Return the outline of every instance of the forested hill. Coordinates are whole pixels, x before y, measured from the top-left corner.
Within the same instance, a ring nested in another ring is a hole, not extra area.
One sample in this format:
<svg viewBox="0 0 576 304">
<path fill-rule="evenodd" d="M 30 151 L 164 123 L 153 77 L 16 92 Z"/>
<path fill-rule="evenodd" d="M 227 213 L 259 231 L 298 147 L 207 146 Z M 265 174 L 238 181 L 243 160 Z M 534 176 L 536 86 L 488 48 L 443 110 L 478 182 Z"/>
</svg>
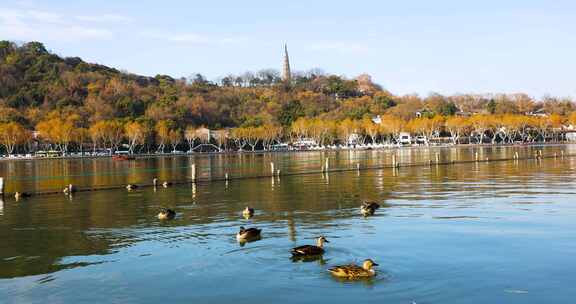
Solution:
<svg viewBox="0 0 576 304">
<path fill-rule="evenodd" d="M 565 115 L 573 110 L 572 100 L 547 97 L 541 100 L 534 100 L 525 94 L 503 95 L 469 95 L 447 96 L 432 94 L 423 98 L 415 95 L 395 96 L 373 83 L 368 75 L 362 75 L 354 79 L 349 79 L 316 71 L 295 74 L 290 84 L 282 83 L 276 70 L 264 70 L 254 73 L 248 72 L 238 75 L 229 75 L 214 83 L 197 74 L 189 79 L 175 79 L 169 76 L 144 77 L 119 71 L 103 65 L 87 63 L 77 57 L 62 58 L 48 51 L 42 43 L 31 42 L 20 45 L 7 41 L 0 41 L 0 123 L 16 122 L 30 130 L 34 129 L 45 117 L 57 115 L 63 117 L 75 116 L 75 126 L 86 128 L 97 121 L 112 120 L 123 122 L 136 121 L 152 126 L 161 121 L 169 122 L 172 128 L 184 129 L 188 126 L 206 126 L 211 128 L 270 125 L 287 127 L 300 117 L 328 119 L 332 120 L 355 119 L 381 114 L 390 114 L 406 120 L 413 118 L 416 112 L 429 116 L 439 115 L 448 116 L 460 111 L 466 113 L 508 113 L 523 114 L 536 111 Z"/>
<path fill-rule="evenodd" d="M 265 70 L 255 73 L 248 72 L 237 76 L 231 75 L 224 77 L 217 83 L 209 82 L 199 73 L 190 79 L 177 79 L 164 75 L 148 77 L 125 73 L 103 65 L 87 63 L 77 57 L 62 58 L 50 52 L 40 42 L 30 42 L 20 46 L 8 41 L 0 41 L 0 122 L 16 121 L 31 129 L 48 113 L 56 110 L 64 114 L 78 114 L 85 127 L 92 122 L 111 119 L 149 121 L 170 120 L 177 126 L 204 125 L 215 128 L 245 125 L 258 125 L 267 123 L 288 125 L 299 116 L 315 116 L 324 114 L 339 115 L 335 111 L 346 106 L 342 101 L 368 94 L 381 94 L 384 101 L 379 109 L 368 109 L 372 104 L 372 97 L 360 101 L 364 106 L 360 108 L 349 106 L 346 115 L 361 116 L 370 111 L 382 111 L 393 102 L 366 78 L 363 94 L 356 80 L 347 80 L 337 76 L 316 75 L 311 73 L 296 76 L 293 85 L 287 86 L 281 82 L 277 70 Z"/>
</svg>

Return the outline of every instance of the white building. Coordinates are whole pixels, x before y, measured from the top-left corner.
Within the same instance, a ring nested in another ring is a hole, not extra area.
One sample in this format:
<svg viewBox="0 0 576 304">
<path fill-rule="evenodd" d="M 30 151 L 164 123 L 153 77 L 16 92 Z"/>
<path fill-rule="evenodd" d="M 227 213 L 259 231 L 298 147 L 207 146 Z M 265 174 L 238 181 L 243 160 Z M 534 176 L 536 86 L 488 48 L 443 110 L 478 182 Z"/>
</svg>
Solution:
<svg viewBox="0 0 576 304">
<path fill-rule="evenodd" d="M 401 132 L 399 136 L 399 143 L 403 145 L 410 145 L 412 142 L 412 136 L 407 132 Z"/>
</svg>

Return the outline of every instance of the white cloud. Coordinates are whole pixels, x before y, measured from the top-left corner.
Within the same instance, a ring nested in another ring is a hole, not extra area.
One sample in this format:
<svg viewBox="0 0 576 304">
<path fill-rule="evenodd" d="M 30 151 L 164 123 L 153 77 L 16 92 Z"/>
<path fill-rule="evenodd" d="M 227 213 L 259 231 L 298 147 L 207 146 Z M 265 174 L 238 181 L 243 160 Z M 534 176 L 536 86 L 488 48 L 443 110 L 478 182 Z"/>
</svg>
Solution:
<svg viewBox="0 0 576 304">
<path fill-rule="evenodd" d="M 30 41 L 28 40 L 49 41 L 74 41 L 84 39 L 107 39 L 113 37 L 113 33 L 109 29 L 81 25 L 69 21 L 65 16 L 51 12 L 35 10 L 11 9 L 0 8 L 0 36 L 4 39 L 19 40 Z"/>
<path fill-rule="evenodd" d="M 60 15 L 53 13 L 44 11 L 32 10 L 28 10 L 27 12 L 26 10 L 24 16 L 28 17 L 38 22 L 53 23 L 63 23 L 63 19 Z"/>
<path fill-rule="evenodd" d="M 242 41 L 243 39 L 239 37 L 220 37 L 209 35 L 197 33 L 175 33 L 169 32 L 151 31 L 141 32 L 142 36 L 155 39 L 178 43 L 195 44 L 230 44 Z"/>
<path fill-rule="evenodd" d="M 127 16 L 111 14 L 105 14 L 101 15 L 86 15 L 76 16 L 74 17 L 76 20 L 88 22 L 107 23 L 119 23 L 126 24 L 131 23 L 135 20 L 132 18 Z"/>
<path fill-rule="evenodd" d="M 348 54 L 365 54 L 370 52 L 371 48 L 365 45 L 357 43 L 351 42 L 316 42 L 318 43 L 313 43 L 308 47 L 312 50 L 319 51 L 335 51 Z"/>
<path fill-rule="evenodd" d="M 36 6 L 36 1 L 32 0 L 18 0 L 13 3 L 17 6 L 30 8 Z"/>
</svg>

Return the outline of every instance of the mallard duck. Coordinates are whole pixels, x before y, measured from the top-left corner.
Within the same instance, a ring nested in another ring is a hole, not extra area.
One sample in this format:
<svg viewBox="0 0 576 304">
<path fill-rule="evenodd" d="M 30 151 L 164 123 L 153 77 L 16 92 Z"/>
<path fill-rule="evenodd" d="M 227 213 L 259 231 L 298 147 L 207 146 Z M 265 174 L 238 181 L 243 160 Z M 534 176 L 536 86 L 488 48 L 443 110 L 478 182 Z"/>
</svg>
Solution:
<svg viewBox="0 0 576 304">
<path fill-rule="evenodd" d="M 134 190 L 138 188 L 138 186 L 134 184 L 128 184 L 126 187 L 127 190 L 130 191 Z"/>
<path fill-rule="evenodd" d="M 243 241 L 247 241 L 259 239 L 261 236 L 261 229 L 253 228 L 248 228 L 240 227 L 240 229 L 236 236 L 238 241 L 242 242 Z"/>
<path fill-rule="evenodd" d="M 254 209 L 247 206 L 246 206 L 242 213 L 243 217 L 247 219 L 252 217 L 254 214 Z"/>
<path fill-rule="evenodd" d="M 164 181 L 162 184 L 163 187 L 166 188 L 167 188 L 172 185 L 172 183 L 167 181 Z"/>
<path fill-rule="evenodd" d="M 317 240 L 317 245 L 305 245 L 293 248 L 291 251 L 292 255 L 296 257 L 297 256 L 303 256 L 320 255 L 324 253 L 324 251 L 323 246 L 325 242 L 328 243 L 330 242 L 323 236 L 320 236 Z"/>
<path fill-rule="evenodd" d="M 176 214 L 176 213 L 174 210 L 165 208 L 162 208 L 158 214 L 157 217 L 161 220 L 169 220 L 174 218 Z"/>
<path fill-rule="evenodd" d="M 22 198 L 30 197 L 31 195 L 30 193 L 22 192 L 15 192 L 14 196 L 16 200 L 18 200 Z"/>
<path fill-rule="evenodd" d="M 361 266 L 355 265 L 354 264 L 346 265 L 335 266 L 329 269 L 332 274 L 337 277 L 351 279 L 357 279 L 374 277 L 376 274 L 375 269 L 374 271 L 373 266 L 379 266 L 375 262 L 370 259 L 366 259 Z"/>
<path fill-rule="evenodd" d="M 367 216 L 374 215 L 375 212 L 378 208 L 379 210 L 380 205 L 374 202 L 363 202 L 360 208 L 361 213 L 363 216 Z"/>
</svg>

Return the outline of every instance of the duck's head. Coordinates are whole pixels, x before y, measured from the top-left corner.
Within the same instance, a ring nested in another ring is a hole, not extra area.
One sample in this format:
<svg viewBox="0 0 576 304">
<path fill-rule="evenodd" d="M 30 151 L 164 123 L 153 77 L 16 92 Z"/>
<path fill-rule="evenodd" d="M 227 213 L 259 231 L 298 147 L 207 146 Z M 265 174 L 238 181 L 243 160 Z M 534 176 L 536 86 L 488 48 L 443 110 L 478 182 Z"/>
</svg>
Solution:
<svg viewBox="0 0 576 304">
<path fill-rule="evenodd" d="M 320 236 L 317 240 L 317 245 L 318 247 L 322 247 L 324 243 L 330 243 L 324 236 Z"/>
<path fill-rule="evenodd" d="M 378 264 L 374 262 L 374 261 L 370 259 L 365 259 L 362 265 L 362 267 L 366 270 L 370 270 L 374 267 L 372 266 L 378 266 Z"/>
<path fill-rule="evenodd" d="M 241 226 L 239 230 L 239 233 L 243 233 L 245 231 L 245 227 Z"/>
</svg>

